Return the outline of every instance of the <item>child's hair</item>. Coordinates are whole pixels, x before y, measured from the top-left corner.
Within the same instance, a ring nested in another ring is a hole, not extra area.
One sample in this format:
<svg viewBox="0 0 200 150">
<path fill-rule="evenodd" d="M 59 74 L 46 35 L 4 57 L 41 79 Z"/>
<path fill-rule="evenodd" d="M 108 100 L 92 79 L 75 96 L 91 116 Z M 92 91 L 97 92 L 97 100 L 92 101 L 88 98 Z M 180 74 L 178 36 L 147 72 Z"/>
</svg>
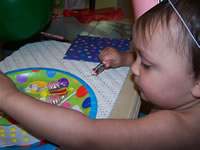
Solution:
<svg viewBox="0 0 200 150">
<path fill-rule="evenodd" d="M 192 69 L 191 71 L 192 71 L 194 75 L 194 79 L 198 79 L 200 76 L 200 49 L 194 41 L 186 28 L 181 20 L 168 0 L 164 0 L 164 1 L 160 3 L 156 6 L 148 11 L 137 20 L 134 26 L 136 34 L 136 35 L 141 34 L 142 34 L 145 39 L 147 32 L 150 37 L 152 33 L 153 33 L 157 26 L 158 22 L 160 22 L 163 27 L 169 29 L 169 42 L 170 42 L 174 43 L 172 44 L 177 46 L 175 50 L 181 54 L 186 54 L 189 63 Z M 188 27 L 198 43 L 200 43 L 200 0 L 171 0 L 172 3 L 179 13 Z M 175 25 L 179 28 L 178 31 L 178 36 L 176 36 L 171 32 L 170 31 L 170 26 L 172 26 L 172 21 L 173 20 L 176 24 L 173 23 L 173 25 Z M 148 43 L 147 39 L 144 44 Z"/>
</svg>

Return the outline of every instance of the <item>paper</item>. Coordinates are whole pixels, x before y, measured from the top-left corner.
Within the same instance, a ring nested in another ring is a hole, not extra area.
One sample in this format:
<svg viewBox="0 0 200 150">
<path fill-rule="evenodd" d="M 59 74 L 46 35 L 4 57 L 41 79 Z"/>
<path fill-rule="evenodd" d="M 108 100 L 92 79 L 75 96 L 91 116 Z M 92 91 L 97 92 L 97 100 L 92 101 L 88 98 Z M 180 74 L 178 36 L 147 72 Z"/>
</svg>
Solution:
<svg viewBox="0 0 200 150">
<path fill-rule="evenodd" d="M 98 56 L 103 49 L 107 47 L 113 47 L 121 51 L 129 51 L 130 49 L 130 40 L 126 39 L 103 38 L 99 37 L 83 36 L 79 35 L 73 42 L 71 46 L 69 48 L 64 56 L 64 59 L 68 59 L 81 61 L 96 62 L 100 62 L 99 58 Z"/>
</svg>

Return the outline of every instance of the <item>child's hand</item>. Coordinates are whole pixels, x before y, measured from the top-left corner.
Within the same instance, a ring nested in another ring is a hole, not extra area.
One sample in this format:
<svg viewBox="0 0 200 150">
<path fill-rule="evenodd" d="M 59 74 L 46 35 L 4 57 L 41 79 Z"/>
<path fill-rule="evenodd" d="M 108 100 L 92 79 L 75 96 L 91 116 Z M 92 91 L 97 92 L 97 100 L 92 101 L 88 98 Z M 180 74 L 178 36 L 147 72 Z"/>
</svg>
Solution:
<svg viewBox="0 0 200 150">
<path fill-rule="evenodd" d="M 113 68 L 118 67 L 122 66 L 123 62 L 121 52 L 116 49 L 112 47 L 106 47 L 99 55 L 99 57 L 102 62 L 105 66 L 106 68 L 115 67 Z"/>
<path fill-rule="evenodd" d="M 9 96 L 17 92 L 18 92 L 18 91 L 14 83 L 5 75 L 0 71 L 0 109 L 1 111 L 1 107 L 3 103 L 3 99 L 4 100 Z"/>
</svg>

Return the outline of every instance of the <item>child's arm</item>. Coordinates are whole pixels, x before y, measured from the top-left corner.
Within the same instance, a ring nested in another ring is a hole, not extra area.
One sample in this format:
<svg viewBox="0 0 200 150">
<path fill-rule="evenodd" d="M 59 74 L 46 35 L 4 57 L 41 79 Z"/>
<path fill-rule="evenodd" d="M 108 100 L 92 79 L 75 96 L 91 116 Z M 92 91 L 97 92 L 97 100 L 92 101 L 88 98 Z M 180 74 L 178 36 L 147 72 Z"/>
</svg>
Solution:
<svg viewBox="0 0 200 150">
<path fill-rule="evenodd" d="M 61 146 L 77 149 L 90 149 L 94 150 L 111 149 L 119 150 L 126 149 L 144 150 L 145 149 L 152 150 L 161 149 L 176 149 L 184 145 L 182 148 L 188 148 L 184 142 L 189 142 L 189 144 L 193 144 L 197 138 L 192 133 L 196 129 L 191 130 L 191 125 L 185 121 L 179 113 L 168 111 L 163 111 L 149 115 L 143 118 L 134 120 L 119 120 L 105 119 L 93 120 L 82 114 L 76 111 L 41 102 L 17 90 L 12 82 L 7 77 L 0 73 L 0 109 L 12 117 L 25 127 L 29 132 L 49 140 L 52 142 Z M 199 134 L 197 130 L 194 134 Z M 192 134 L 193 138 L 189 137 Z"/>
<path fill-rule="evenodd" d="M 133 63 L 135 59 L 134 57 L 134 53 L 132 52 L 123 52 L 116 49 L 112 47 L 108 47 L 104 49 L 99 55 L 100 60 L 101 60 L 106 67 L 106 68 L 113 67 L 127 66 L 131 66 Z"/>
</svg>

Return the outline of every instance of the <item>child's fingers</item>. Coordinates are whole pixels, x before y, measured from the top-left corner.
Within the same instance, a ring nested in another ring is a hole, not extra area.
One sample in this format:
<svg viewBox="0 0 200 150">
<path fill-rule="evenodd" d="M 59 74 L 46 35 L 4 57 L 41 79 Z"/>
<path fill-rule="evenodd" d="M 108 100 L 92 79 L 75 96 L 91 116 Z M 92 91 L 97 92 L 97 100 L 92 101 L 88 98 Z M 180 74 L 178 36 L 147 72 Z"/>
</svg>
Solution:
<svg viewBox="0 0 200 150">
<path fill-rule="evenodd" d="M 102 58 L 110 53 L 109 52 L 109 51 L 104 49 L 99 55 L 100 58 Z"/>
<path fill-rule="evenodd" d="M 107 68 L 111 67 L 111 62 L 109 61 L 102 61 L 102 62 L 106 68 Z"/>
<path fill-rule="evenodd" d="M 107 47 L 99 54 L 99 58 L 103 64 L 104 64 L 106 68 L 113 67 L 115 66 L 114 62 L 119 58 L 118 53 L 118 52 L 115 48 L 111 47 Z"/>
<path fill-rule="evenodd" d="M 99 56 L 99 59 L 103 62 L 104 62 L 108 61 L 110 56 L 109 55 L 107 52 L 103 52 L 105 53 L 101 53 Z"/>
</svg>

